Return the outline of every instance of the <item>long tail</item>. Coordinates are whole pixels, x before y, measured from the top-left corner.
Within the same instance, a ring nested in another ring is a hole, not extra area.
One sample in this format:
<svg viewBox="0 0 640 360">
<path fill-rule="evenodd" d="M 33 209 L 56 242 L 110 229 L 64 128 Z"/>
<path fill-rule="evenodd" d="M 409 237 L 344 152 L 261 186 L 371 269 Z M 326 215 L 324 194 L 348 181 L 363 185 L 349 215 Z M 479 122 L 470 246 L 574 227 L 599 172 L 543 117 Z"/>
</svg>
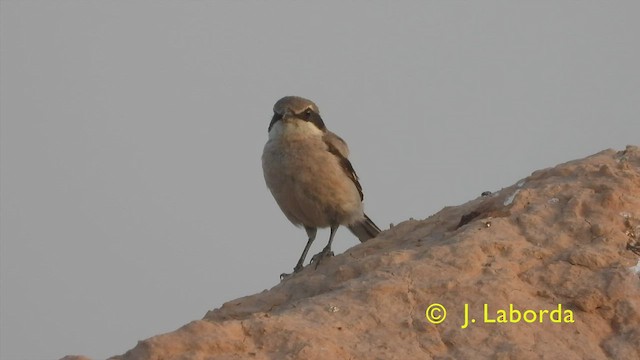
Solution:
<svg viewBox="0 0 640 360">
<path fill-rule="evenodd" d="M 366 241 L 377 236 L 381 231 L 379 227 L 365 214 L 363 220 L 357 223 L 348 226 L 349 230 L 362 242 Z"/>
</svg>

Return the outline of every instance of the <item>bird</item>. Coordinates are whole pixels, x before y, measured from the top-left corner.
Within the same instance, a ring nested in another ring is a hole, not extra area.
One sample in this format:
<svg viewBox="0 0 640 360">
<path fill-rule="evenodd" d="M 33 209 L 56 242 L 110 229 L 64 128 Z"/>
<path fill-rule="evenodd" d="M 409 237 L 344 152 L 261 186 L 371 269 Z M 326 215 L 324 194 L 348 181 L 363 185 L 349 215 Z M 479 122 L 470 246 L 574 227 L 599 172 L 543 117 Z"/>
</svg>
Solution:
<svg viewBox="0 0 640 360">
<path fill-rule="evenodd" d="M 302 270 L 304 262 L 310 247 L 316 237 L 318 228 L 330 228 L 329 242 L 321 252 L 313 256 L 311 262 L 316 262 L 316 269 L 323 258 L 334 256 L 331 247 L 335 234 L 340 225 L 346 226 L 362 243 L 377 236 L 382 230 L 364 213 L 363 203 L 364 197 L 359 179 L 349 159 L 349 149 L 347 143 L 339 136 L 328 130 L 320 114 L 318 107 L 313 101 L 297 96 L 285 96 L 276 102 L 273 108 L 273 116 L 268 127 L 268 139 L 263 149 L 262 164 L 265 181 L 276 202 L 288 220 L 298 227 L 304 227 L 309 238 L 298 261 L 293 270 L 294 274 Z M 281 280 L 293 274 L 281 274 Z"/>
</svg>

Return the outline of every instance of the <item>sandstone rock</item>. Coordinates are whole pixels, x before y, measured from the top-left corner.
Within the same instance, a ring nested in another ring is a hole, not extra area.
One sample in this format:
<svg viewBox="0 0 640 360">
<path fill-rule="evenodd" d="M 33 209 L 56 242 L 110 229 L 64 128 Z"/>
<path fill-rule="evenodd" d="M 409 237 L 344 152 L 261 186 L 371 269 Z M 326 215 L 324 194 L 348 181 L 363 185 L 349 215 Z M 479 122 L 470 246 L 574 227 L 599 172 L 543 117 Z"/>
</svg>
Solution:
<svg viewBox="0 0 640 360">
<path fill-rule="evenodd" d="M 625 151 L 607 150 L 586 158 L 538 171 L 512 186 L 454 207 L 448 207 L 422 221 L 411 220 L 397 225 L 364 244 L 360 244 L 322 263 L 318 269 L 310 266 L 267 291 L 231 301 L 175 331 L 142 341 L 133 349 L 113 360 L 152 359 L 455 359 L 472 358 L 529 359 L 549 358 L 578 359 L 640 359 L 640 281 L 638 257 L 630 248 L 639 245 L 635 226 L 640 218 L 640 149 L 630 145 Z M 425 311 L 435 302 L 446 307 L 446 318 L 440 325 L 428 322 Z M 474 321 L 465 328 L 465 305 Z"/>
</svg>

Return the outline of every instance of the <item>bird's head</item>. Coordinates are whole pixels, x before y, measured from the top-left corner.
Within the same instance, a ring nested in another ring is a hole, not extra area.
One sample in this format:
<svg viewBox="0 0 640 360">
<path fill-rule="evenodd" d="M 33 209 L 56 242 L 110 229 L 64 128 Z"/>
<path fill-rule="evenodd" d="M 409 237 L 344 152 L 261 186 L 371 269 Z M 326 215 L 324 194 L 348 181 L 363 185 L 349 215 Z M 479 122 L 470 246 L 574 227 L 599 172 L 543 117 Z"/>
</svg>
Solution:
<svg viewBox="0 0 640 360">
<path fill-rule="evenodd" d="M 323 133 L 326 131 L 326 127 L 319 113 L 319 110 L 316 104 L 310 100 L 301 97 L 293 96 L 286 96 L 276 102 L 273 109 L 274 113 L 268 128 L 269 133 L 275 127 L 292 127 L 305 131 Z"/>
</svg>

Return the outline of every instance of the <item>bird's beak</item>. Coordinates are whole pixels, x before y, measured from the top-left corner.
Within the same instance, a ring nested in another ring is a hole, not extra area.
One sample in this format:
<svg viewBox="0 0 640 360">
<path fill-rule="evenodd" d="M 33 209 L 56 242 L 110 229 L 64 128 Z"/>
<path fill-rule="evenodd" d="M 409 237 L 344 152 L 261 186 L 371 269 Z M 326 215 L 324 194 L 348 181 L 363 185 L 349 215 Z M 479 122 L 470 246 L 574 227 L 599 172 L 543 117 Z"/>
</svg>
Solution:
<svg viewBox="0 0 640 360">
<path fill-rule="evenodd" d="M 294 112 L 291 109 L 287 108 L 286 108 L 283 115 L 283 120 L 285 120 L 285 121 L 293 117 L 294 116 Z"/>
</svg>

